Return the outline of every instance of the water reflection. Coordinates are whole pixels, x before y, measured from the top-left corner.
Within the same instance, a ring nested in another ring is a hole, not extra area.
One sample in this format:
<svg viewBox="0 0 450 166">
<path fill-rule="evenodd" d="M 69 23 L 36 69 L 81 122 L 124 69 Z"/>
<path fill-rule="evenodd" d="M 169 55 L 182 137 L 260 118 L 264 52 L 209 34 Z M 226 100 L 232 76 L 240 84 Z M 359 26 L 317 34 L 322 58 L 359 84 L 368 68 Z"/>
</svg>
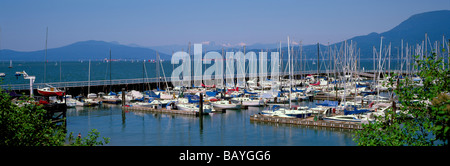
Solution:
<svg viewBox="0 0 450 166">
<path fill-rule="evenodd" d="M 340 129 L 313 127 L 289 124 L 282 124 L 263 122 L 251 122 L 249 116 L 257 113 L 263 109 L 262 107 L 249 107 L 248 109 L 236 110 L 227 110 L 226 113 L 215 113 L 200 117 L 190 115 L 168 114 L 140 111 L 123 111 L 119 105 L 105 105 L 95 107 L 80 107 L 68 109 L 67 115 L 68 131 L 72 131 L 76 133 L 80 132 L 84 135 L 93 128 L 98 129 L 102 136 L 111 138 L 111 142 L 107 145 L 146 146 L 150 145 L 159 146 L 226 146 L 319 146 L 323 145 L 336 146 L 352 146 L 356 144 L 352 142 L 351 131 L 347 131 Z M 298 104 L 315 104 L 310 102 L 308 103 L 295 103 Z"/>
</svg>

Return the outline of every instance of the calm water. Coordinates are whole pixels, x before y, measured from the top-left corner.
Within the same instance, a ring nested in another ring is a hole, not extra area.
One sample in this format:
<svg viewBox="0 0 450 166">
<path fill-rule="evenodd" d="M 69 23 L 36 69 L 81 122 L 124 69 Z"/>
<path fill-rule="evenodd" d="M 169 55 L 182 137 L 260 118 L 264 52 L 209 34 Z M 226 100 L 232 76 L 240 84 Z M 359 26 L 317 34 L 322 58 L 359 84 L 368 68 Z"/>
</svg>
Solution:
<svg viewBox="0 0 450 166">
<path fill-rule="evenodd" d="M 145 69 L 142 61 L 138 62 L 124 61 L 115 61 L 110 64 L 107 63 L 102 61 L 91 61 L 90 78 L 92 80 L 110 80 L 110 66 L 111 64 L 111 79 L 122 79 L 147 78 L 154 78 L 157 76 L 156 67 L 156 63 L 145 62 Z M 46 82 L 55 82 L 88 81 L 89 75 L 89 61 L 61 61 L 63 62 L 48 61 L 46 68 Z M 32 76 L 36 76 L 35 83 L 44 83 L 45 62 L 39 62 L 13 61 L 13 68 L 8 68 L 9 64 L 9 61 L 0 61 L 0 73 L 5 73 L 6 77 L 2 78 L 0 84 L 29 84 L 29 80 L 26 80 L 21 77 L 15 77 L 14 74 L 18 71 L 25 71 Z M 163 77 L 163 74 L 170 78 L 173 70 L 178 65 L 172 65 L 170 61 L 164 61 L 162 64 L 164 68 L 164 74 L 162 69 L 160 69 L 160 76 Z M 317 71 L 317 65 L 315 60 L 309 60 L 303 63 L 305 70 L 310 70 Z M 362 60 L 360 66 L 366 70 L 373 70 L 373 61 L 369 60 Z M 397 69 L 399 68 L 396 61 L 391 61 L 391 69 Z M 324 70 L 327 64 L 321 63 L 321 70 Z M 295 71 L 298 71 L 300 67 L 299 65 L 295 65 Z M 203 71 L 209 67 L 204 65 L 203 67 Z M 268 65 L 268 71 L 270 71 L 270 62 Z M 387 66 L 386 61 L 384 66 Z"/>
<path fill-rule="evenodd" d="M 263 108 L 251 107 L 246 110 L 229 110 L 225 113 L 212 114 L 201 119 L 195 116 L 160 114 L 135 111 L 123 112 L 119 105 L 105 105 L 93 108 L 81 107 L 69 109 L 67 113 L 67 127 L 69 132 L 74 132 L 74 136 L 80 132 L 84 136 L 93 128 L 97 129 L 101 132 L 101 137 L 108 137 L 112 139 L 108 146 L 215 146 L 353 146 L 357 145 L 352 141 L 352 130 L 326 128 L 310 127 L 295 125 L 279 124 L 256 122 L 250 122 L 250 115 L 256 114 Z M 312 102 L 301 102 L 300 105 L 305 105 L 314 106 Z"/>
<path fill-rule="evenodd" d="M 354 146 L 351 130 L 311 127 L 295 125 L 254 122 L 250 122 L 250 115 L 256 114 L 263 108 L 251 107 L 247 110 L 230 110 L 225 113 L 214 114 L 200 118 L 191 116 L 160 114 L 132 111 L 124 113 L 118 105 L 104 105 L 99 107 L 87 108 L 80 107 L 68 109 L 67 116 L 67 124 L 68 132 L 80 133 L 84 136 L 93 128 L 98 129 L 102 136 L 111 138 L 111 142 L 106 145 L 121 146 L 188 146 L 192 145 L 203 146 L 211 145 L 226 146 L 230 145 L 239 146 Z M 89 61 L 80 62 L 47 62 L 46 82 L 88 81 Z M 9 61 L 0 62 L 0 72 L 8 75 L 0 81 L 3 84 L 28 84 L 28 80 L 14 76 L 15 72 L 24 70 L 30 75 L 36 76 L 36 83 L 42 83 L 44 75 L 44 62 L 13 62 L 13 68 L 8 68 Z M 145 70 L 142 62 L 112 62 L 112 79 L 126 79 L 147 77 L 151 78 L 156 76 L 156 63 L 145 63 Z M 99 61 L 91 61 L 91 80 L 109 80 L 109 64 Z M 167 61 L 163 63 L 166 76 L 170 76 L 174 66 Z M 372 61 L 365 61 L 365 70 L 371 70 Z M 297 104 L 315 107 L 314 103 L 308 102 L 302 102 Z M 316 66 L 311 63 L 308 69 L 315 70 Z"/>
</svg>

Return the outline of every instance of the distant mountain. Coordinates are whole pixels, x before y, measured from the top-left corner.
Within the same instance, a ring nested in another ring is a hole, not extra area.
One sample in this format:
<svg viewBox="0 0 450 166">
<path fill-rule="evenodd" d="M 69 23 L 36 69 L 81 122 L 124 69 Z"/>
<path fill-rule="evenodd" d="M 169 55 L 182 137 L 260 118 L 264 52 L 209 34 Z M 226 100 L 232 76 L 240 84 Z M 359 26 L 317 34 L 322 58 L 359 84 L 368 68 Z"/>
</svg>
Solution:
<svg viewBox="0 0 450 166">
<path fill-rule="evenodd" d="M 373 32 L 366 35 L 356 36 L 345 41 L 350 42 L 354 42 L 360 51 L 362 59 L 371 59 L 373 55 L 373 47 L 379 50 L 381 36 L 383 36 L 383 45 L 392 44 L 391 51 L 393 55 L 396 55 L 396 47 L 400 48 L 402 39 L 405 47 L 407 42 L 409 45 L 414 44 L 418 44 L 425 40 L 425 33 L 433 46 L 434 41 L 442 42 L 442 36 L 445 35 L 447 43 L 450 33 L 450 10 L 441 10 L 439 11 L 434 11 L 417 14 L 412 16 L 387 32 L 379 33 Z M 255 44 L 246 46 L 246 52 L 250 51 L 259 52 L 262 48 L 265 52 L 268 48 L 270 51 L 276 51 L 279 46 L 279 43 L 267 44 Z M 173 45 L 150 47 L 154 49 L 163 52 L 167 54 L 171 54 L 173 50 L 177 51 L 182 49 L 186 51 L 188 47 L 187 45 Z M 302 53 L 308 59 L 317 59 L 317 44 L 310 45 L 303 45 Z M 242 50 L 243 46 L 230 46 L 226 47 L 219 45 L 203 44 L 203 46 L 207 51 L 212 50 L 220 51 L 223 47 L 225 50 L 232 51 Z M 282 43 L 283 58 L 287 59 L 286 51 L 287 51 L 286 43 Z M 329 48 L 324 45 L 320 44 L 320 50 L 324 51 Z M 331 44 L 333 48 L 335 44 L 339 48 L 344 41 Z M 298 51 L 298 45 L 293 46 L 294 51 Z"/>
<path fill-rule="evenodd" d="M 357 43 L 357 47 L 361 49 L 361 58 L 372 58 L 372 54 L 373 46 L 379 51 L 380 39 L 383 35 L 383 45 L 387 45 L 391 42 L 391 50 L 392 54 L 396 55 L 396 51 L 395 47 L 401 48 L 401 41 L 402 39 L 405 47 L 407 42 L 409 45 L 413 44 L 413 45 L 422 43 L 425 39 L 425 34 L 427 34 L 428 39 L 433 46 L 435 41 L 442 43 L 443 34 L 447 43 L 450 36 L 450 22 L 447 20 L 450 20 L 450 10 L 441 10 L 439 11 L 435 11 L 422 13 L 414 15 L 409 18 L 390 30 L 379 34 L 374 32 L 367 35 L 361 36 L 357 36 L 347 40 L 348 41 L 352 41 Z M 430 46 L 428 43 L 428 48 Z M 428 49 L 429 51 L 432 49 Z"/>
<path fill-rule="evenodd" d="M 78 42 L 65 46 L 57 48 L 47 49 L 47 61 L 72 60 L 89 60 L 87 59 L 98 60 L 109 59 L 109 51 L 111 48 L 111 58 L 114 59 L 156 59 L 156 51 L 148 48 L 136 47 L 121 45 L 116 42 L 110 42 L 90 40 L 88 41 L 84 41 Z M 1 50 L 0 55 L 0 60 L 13 60 L 36 61 L 45 61 L 45 50 L 34 51 L 28 52 L 22 52 L 10 50 Z M 161 59 L 170 59 L 169 55 L 163 53 L 159 53 Z"/>
<path fill-rule="evenodd" d="M 203 42 L 202 45 L 203 49 L 207 51 L 211 51 L 213 50 L 217 51 L 222 49 L 223 48 L 226 50 L 236 50 L 243 49 L 243 46 L 237 44 L 235 45 L 225 45 L 219 44 L 221 45 L 216 45 L 215 42 Z M 188 43 L 184 44 L 186 45 L 173 45 L 153 46 L 147 48 L 149 48 L 160 51 L 160 52 L 171 55 L 174 51 L 175 52 L 183 50 L 187 52 L 188 50 Z M 264 49 L 264 50 L 268 49 L 277 48 L 279 45 L 279 43 L 272 43 L 266 44 L 257 43 L 250 45 L 246 45 L 246 49 Z M 194 43 L 191 43 L 191 53 L 193 53 L 193 47 Z M 133 46 L 137 46 L 134 43 Z"/>
<path fill-rule="evenodd" d="M 410 45 L 421 44 L 425 39 L 425 34 L 427 34 L 428 40 L 431 42 L 427 45 L 431 52 L 430 43 L 433 45 L 435 41 L 442 43 L 443 34 L 447 43 L 450 36 L 450 14 L 450 10 L 441 10 L 439 11 L 434 11 L 417 14 L 412 16 L 395 27 L 388 31 L 379 34 L 375 32 L 369 33 L 368 35 L 358 36 L 348 39 L 346 41 L 356 43 L 356 47 L 360 49 L 361 59 L 373 59 L 373 46 L 379 51 L 381 37 L 383 36 L 383 48 L 391 42 L 391 53 L 395 58 L 397 55 L 396 46 L 400 49 L 402 39 L 405 47 L 407 43 Z M 317 44 L 312 45 L 303 45 L 303 54 L 309 59 L 317 59 Z M 330 46 L 339 48 L 344 41 L 343 41 L 332 44 Z M 329 48 L 324 45 L 320 45 L 321 52 Z M 298 46 L 294 46 L 294 50 L 298 49 Z M 288 48 L 283 48 L 285 52 Z"/>
<path fill-rule="evenodd" d="M 360 50 L 361 55 L 361 59 L 371 59 L 373 46 L 379 50 L 380 41 L 380 37 L 383 36 L 383 45 L 392 44 L 393 54 L 396 55 L 396 47 L 400 48 L 402 38 L 406 46 L 406 43 L 415 45 L 422 42 L 425 38 L 425 32 L 433 45 L 434 40 L 442 42 L 442 37 L 444 34 L 447 42 L 450 35 L 450 10 L 441 10 L 437 11 L 427 12 L 414 15 L 409 18 L 390 30 L 379 34 L 374 32 L 362 36 L 358 36 L 345 40 L 355 42 Z M 148 47 L 139 46 L 135 44 L 126 45 L 122 45 L 117 42 L 108 42 L 91 40 L 87 41 L 77 42 L 63 47 L 48 49 L 47 58 L 49 61 L 70 60 L 104 59 L 109 57 L 109 49 L 112 49 L 112 59 L 156 59 L 156 52 L 158 51 L 162 59 L 169 60 L 173 51 L 188 51 L 188 44 L 184 45 L 172 45 Z M 0 51 L 0 60 L 23 60 L 44 61 L 45 50 L 27 52 L 23 52 L 5 49 Z M 235 51 L 239 50 L 243 51 L 242 46 L 236 45 L 230 45 L 226 46 L 220 45 L 216 45 L 215 42 L 205 42 L 202 48 L 208 51 L 219 51 L 223 48 L 227 51 Z M 259 52 L 261 49 L 271 51 L 276 51 L 280 43 L 274 43 L 272 44 L 255 44 L 246 46 L 246 52 L 251 51 Z M 317 59 L 317 44 L 311 45 L 304 45 L 302 51 L 304 56 L 309 59 Z M 283 44 L 283 58 L 287 59 L 286 53 L 287 49 L 286 44 Z M 320 44 L 321 51 L 325 51 L 328 47 Z M 331 45 L 335 45 L 339 48 L 343 41 Z M 298 46 L 294 46 L 294 51 L 298 51 Z M 191 49 L 193 54 L 193 42 Z"/>
</svg>

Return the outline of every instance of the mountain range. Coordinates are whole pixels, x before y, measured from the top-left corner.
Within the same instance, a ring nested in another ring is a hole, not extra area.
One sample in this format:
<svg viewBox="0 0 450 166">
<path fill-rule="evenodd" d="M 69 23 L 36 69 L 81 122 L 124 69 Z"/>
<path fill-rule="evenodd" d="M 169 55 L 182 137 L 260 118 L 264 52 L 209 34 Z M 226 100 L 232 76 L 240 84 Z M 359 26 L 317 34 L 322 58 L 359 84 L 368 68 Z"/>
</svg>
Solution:
<svg viewBox="0 0 450 166">
<path fill-rule="evenodd" d="M 372 49 L 374 46 L 379 50 L 380 38 L 383 37 L 383 44 L 392 43 L 392 48 L 399 47 L 402 40 L 406 43 L 413 44 L 421 43 L 425 38 L 426 33 L 431 42 L 438 41 L 442 42 L 443 35 L 447 35 L 447 41 L 450 34 L 450 10 L 441 10 L 439 11 L 434 11 L 417 14 L 410 17 L 390 30 L 382 33 L 377 33 L 373 32 L 366 35 L 353 37 L 345 41 L 356 42 L 361 54 L 361 59 L 365 58 L 368 59 L 372 58 Z M 110 51 L 112 59 L 156 59 L 157 51 L 162 59 L 169 60 L 173 51 L 187 50 L 188 45 L 170 45 L 164 46 L 146 47 L 135 45 L 123 45 L 116 42 L 110 42 L 90 40 L 88 41 L 82 41 L 58 48 L 52 48 L 47 50 L 47 60 L 51 61 L 68 60 L 99 60 L 108 59 Z M 45 57 L 45 50 L 33 51 L 26 52 L 4 49 L 0 51 L 0 61 L 18 60 L 21 61 L 44 61 Z M 271 44 L 255 44 L 246 46 L 247 51 L 253 51 L 257 52 L 262 49 L 272 51 L 276 51 L 279 44 L 275 43 Z M 303 45 L 303 54 L 310 58 L 317 58 L 317 44 L 312 45 Z M 203 47 L 209 50 L 214 50 L 218 51 L 222 49 L 223 45 L 217 45 L 213 42 L 203 43 Z M 225 50 L 242 50 L 242 46 L 227 46 Z M 327 49 L 326 46 L 320 44 L 321 50 Z M 342 42 L 331 44 L 340 47 Z M 285 46 L 284 50 L 288 49 Z"/>
</svg>

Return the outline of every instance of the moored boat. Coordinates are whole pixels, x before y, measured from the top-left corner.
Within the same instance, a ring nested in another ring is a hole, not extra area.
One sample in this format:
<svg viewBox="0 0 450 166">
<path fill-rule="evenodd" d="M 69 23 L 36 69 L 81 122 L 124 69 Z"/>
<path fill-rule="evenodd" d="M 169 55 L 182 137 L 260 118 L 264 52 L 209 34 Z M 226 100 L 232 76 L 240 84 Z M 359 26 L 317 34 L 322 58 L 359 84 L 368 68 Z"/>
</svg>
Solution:
<svg viewBox="0 0 450 166">
<path fill-rule="evenodd" d="M 362 122 L 362 119 L 359 118 L 355 115 L 336 115 L 338 116 L 324 117 L 323 116 L 323 120 L 328 121 L 336 121 L 353 122 Z"/>
<path fill-rule="evenodd" d="M 230 101 L 220 100 L 222 101 L 219 101 L 211 102 L 211 105 L 216 109 L 240 109 L 242 105 L 239 103 L 233 103 Z"/>
<path fill-rule="evenodd" d="M 62 96 L 64 95 L 64 91 L 58 89 L 53 87 L 46 87 L 38 89 L 37 90 L 40 95 L 47 96 Z"/>
<path fill-rule="evenodd" d="M 241 103 L 242 106 L 255 106 L 253 107 L 264 106 L 266 104 L 264 100 L 263 99 L 259 99 L 246 97 L 236 97 L 231 99 L 231 101 L 234 103 Z"/>
<path fill-rule="evenodd" d="M 181 103 L 177 103 L 176 106 L 179 110 L 189 111 L 198 112 L 199 112 L 199 105 L 195 104 Z M 212 111 L 212 110 L 211 106 L 207 105 L 203 105 L 203 113 L 206 114 L 211 113 Z"/>
</svg>

